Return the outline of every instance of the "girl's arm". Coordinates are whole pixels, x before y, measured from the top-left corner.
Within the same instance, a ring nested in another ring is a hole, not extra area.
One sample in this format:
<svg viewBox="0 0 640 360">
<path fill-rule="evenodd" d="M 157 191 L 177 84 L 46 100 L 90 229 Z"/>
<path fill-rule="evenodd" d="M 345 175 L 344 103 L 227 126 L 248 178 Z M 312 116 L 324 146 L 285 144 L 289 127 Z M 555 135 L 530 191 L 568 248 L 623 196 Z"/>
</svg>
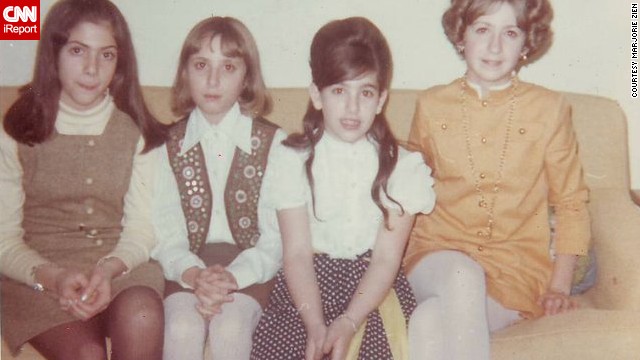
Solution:
<svg viewBox="0 0 640 360">
<path fill-rule="evenodd" d="M 284 271 L 289 291 L 294 302 L 302 318 L 307 334 L 307 345 L 305 359 L 322 359 L 322 347 L 325 339 L 326 329 L 319 290 L 313 265 L 313 251 L 307 209 L 307 205 L 294 208 L 278 210 L 277 214 L 284 247 L 283 258 Z"/>
<path fill-rule="evenodd" d="M 206 267 L 203 261 L 189 250 L 189 244 L 186 223 L 180 200 L 180 196 L 174 174 L 169 161 L 166 145 L 153 150 L 161 152 L 157 155 L 157 166 L 154 180 L 152 205 L 152 222 L 155 233 L 157 244 L 151 253 L 152 257 L 159 261 L 162 266 L 165 276 L 169 280 L 178 282 L 184 287 L 193 289 L 195 279 L 200 271 Z"/>
<path fill-rule="evenodd" d="M 540 297 L 539 303 L 544 309 L 547 316 L 575 308 L 577 303 L 569 297 L 577 255 L 586 255 L 589 249 L 590 237 L 590 220 L 587 207 L 588 195 L 588 189 L 583 178 L 583 172 L 578 153 L 578 144 L 572 125 L 570 105 L 562 96 L 558 96 L 557 117 L 548 117 L 552 120 L 553 133 L 548 144 L 545 156 L 545 167 L 549 184 L 549 202 L 553 207 L 556 220 L 556 257 L 551 280 L 545 294 Z"/>
<path fill-rule="evenodd" d="M 325 353 L 331 352 L 332 359 L 343 359 L 356 329 L 365 321 L 369 313 L 377 308 L 388 294 L 397 275 L 402 259 L 403 254 L 414 219 L 414 216 L 407 213 L 401 214 L 396 211 L 389 211 L 389 218 L 390 230 L 384 227 L 384 223 L 381 224 L 372 254 L 372 258 L 369 267 L 365 273 L 348 307 L 342 317 L 337 318 L 329 327 L 324 348 Z"/>
<path fill-rule="evenodd" d="M 571 289 L 574 271 L 577 259 L 577 255 L 563 254 L 558 254 L 555 259 L 552 276 L 548 289 L 540 298 L 538 302 L 543 308 L 546 315 L 553 315 L 574 309 L 578 306 L 576 301 L 570 297 L 570 293 Z"/>
<path fill-rule="evenodd" d="M 18 157 L 17 142 L 6 133 L 3 128 L 0 128 L 0 188 L 2 192 L 0 199 L 0 273 L 13 279 L 29 285 L 34 285 L 33 270 L 40 266 L 49 262 L 28 246 L 23 240 L 24 232 L 22 227 L 23 215 L 23 206 L 25 199 L 25 195 L 22 185 L 23 171 Z"/>
<path fill-rule="evenodd" d="M 125 267 L 125 271 L 130 270 L 149 259 L 149 255 L 156 243 L 151 218 L 151 209 L 153 190 L 153 181 L 155 174 L 155 168 L 157 164 L 158 151 L 151 151 L 144 154 L 140 154 L 144 147 L 144 141 L 142 137 L 138 141 L 133 159 L 132 173 L 127 192 L 124 199 L 123 217 L 122 222 L 123 230 L 116 248 L 104 258 L 114 257 L 122 261 Z"/>
</svg>

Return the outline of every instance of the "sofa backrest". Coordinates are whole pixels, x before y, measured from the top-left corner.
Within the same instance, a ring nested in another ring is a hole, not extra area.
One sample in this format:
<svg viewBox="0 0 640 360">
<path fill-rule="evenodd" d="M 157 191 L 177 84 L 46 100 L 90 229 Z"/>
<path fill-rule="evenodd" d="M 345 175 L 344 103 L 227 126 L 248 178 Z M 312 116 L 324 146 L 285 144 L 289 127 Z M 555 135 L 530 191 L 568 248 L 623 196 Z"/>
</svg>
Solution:
<svg viewBox="0 0 640 360">
<path fill-rule="evenodd" d="M 564 93 L 573 107 L 573 122 L 580 146 L 580 154 L 585 171 L 585 178 L 590 188 L 614 188 L 629 189 L 629 177 L 627 123 L 623 112 L 617 103 L 607 98 L 577 93 Z M 288 132 L 298 131 L 301 127 L 301 121 L 308 104 L 308 96 L 305 88 L 277 88 L 271 90 L 274 106 L 272 113 L 266 117 L 278 124 Z M 402 140 L 407 140 L 418 90 L 392 90 L 386 112 L 391 127 L 397 137 Z M 173 122 L 175 118 L 170 109 L 170 87 L 146 86 L 143 89 L 145 98 L 152 112 L 163 122 Z M 17 97 L 17 87 L 0 87 L 0 110 L 3 115 Z"/>
</svg>

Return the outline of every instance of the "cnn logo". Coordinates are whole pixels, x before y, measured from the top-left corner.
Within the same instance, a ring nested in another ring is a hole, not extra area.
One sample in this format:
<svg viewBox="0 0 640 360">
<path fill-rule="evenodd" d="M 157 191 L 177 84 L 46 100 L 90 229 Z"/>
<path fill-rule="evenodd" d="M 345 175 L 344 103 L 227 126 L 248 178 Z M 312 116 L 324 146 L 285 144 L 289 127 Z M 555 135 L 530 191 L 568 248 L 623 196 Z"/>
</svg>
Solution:
<svg viewBox="0 0 640 360">
<path fill-rule="evenodd" d="M 40 40 L 40 0 L 1 0 L 0 7 L 2 14 L 0 32 L 0 40 Z"/>
</svg>

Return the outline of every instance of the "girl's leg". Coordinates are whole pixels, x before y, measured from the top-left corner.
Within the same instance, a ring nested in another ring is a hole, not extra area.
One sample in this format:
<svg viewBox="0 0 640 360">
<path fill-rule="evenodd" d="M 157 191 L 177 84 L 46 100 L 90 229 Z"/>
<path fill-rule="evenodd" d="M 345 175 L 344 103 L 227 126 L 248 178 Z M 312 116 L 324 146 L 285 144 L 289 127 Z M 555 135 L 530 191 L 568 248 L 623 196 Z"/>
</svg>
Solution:
<svg viewBox="0 0 640 360">
<path fill-rule="evenodd" d="M 188 359 L 199 360 L 203 360 L 206 332 L 206 321 L 195 307 L 198 303 L 198 299 L 193 293 L 183 292 L 177 292 L 166 298 L 164 302 L 165 312 L 164 351 L 164 360 L 183 360 Z"/>
<path fill-rule="evenodd" d="M 104 334 L 102 330 L 102 317 L 98 315 L 87 321 L 77 321 L 57 326 L 37 336 L 30 340 L 30 344 L 47 359 L 52 360 L 77 359 L 78 360 L 107 360 Z"/>
<path fill-rule="evenodd" d="M 149 359 L 160 360 L 162 356 L 164 319 L 162 300 L 158 294 L 151 288 L 142 286 L 136 286 L 126 289 L 114 298 L 106 312 L 106 323 L 108 334 L 111 338 L 112 350 L 112 360 L 138 360 Z"/>
<path fill-rule="evenodd" d="M 410 354 L 412 359 L 436 359 L 443 358 L 455 360 L 470 359 L 478 360 L 489 359 L 489 330 L 487 322 L 485 276 L 482 267 L 463 253 L 455 251 L 440 251 L 428 255 L 421 260 L 409 275 L 408 278 L 416 297 L 419 306 L 411 317 L 409 331 Z"/>
<path fill-rule="evenodd" d="M 249 360 L 252 348 L 252 337 L 254 330 L 258 323 L 262 314 L 262 309 L 256 300 L 249 296 L 241 293 L 235 293 L 233 302 L 227 303 L 222 306 L 222 313 L 213 317 L 209 327 L 211 354 L 215 360 Z"/>
</svg>

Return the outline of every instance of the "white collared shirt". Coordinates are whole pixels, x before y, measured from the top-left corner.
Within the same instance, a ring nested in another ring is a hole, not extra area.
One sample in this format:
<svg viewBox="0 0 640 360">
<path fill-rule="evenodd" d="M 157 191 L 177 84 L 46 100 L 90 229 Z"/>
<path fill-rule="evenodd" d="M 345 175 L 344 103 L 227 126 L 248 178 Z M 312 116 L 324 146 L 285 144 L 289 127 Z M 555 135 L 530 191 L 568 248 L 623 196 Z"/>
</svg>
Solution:
<svg viewBox="0 0 640 360">
<path fill-rule="evenodd" d="M 289 176 L 281 178 L 275 191 L 276 205 L 278 209 L 298 207 L 307 203 L 311 229 L 312 243 L 315 252 L 327 254 L 334 258 L 352 259 L 374 247 L 378 232 L 383 221 L 382 213 L 371 197 L 371 188 L 378 170 L 378 147 L 368 139 L 362 139 L 354 143 L 343 142 L 326 132 L 315 147 L 315 156 L 312 169 L 314 178 L 315 204 L 315 217 L 311 199 L 311 192 L 304 168 L 308 153 L 289 149 L 285 160 L 280 163 L 284 167 L 279 172 L 286 170 Z M 425 164 L 420 153 L 411 152 L 399 147 L 399 156 L 397 164 L 389 179 L 387 188 L 389 195 L 402 205 L 407 214 L 428 213 L 432 210 L 435 203 L 435 195 L 429 167 Z M 381 200 L 386 209 L 400 210 L 398 206 L 392 202 L 385 196 L 381 194 Z"/>
<path fill-rule="evenodd" d="M 206 243 L 219 243 L 223 242 L 235 244 L 228 223 L 224 195 L 225 187 L 236 148 L 251 153 L 251 139 L 252 119 L 241 114 L 237 102 L 217 125 L 210 124 L 198 108 L 194 109 L 189 117 L 180 153 L 184 153 L 200 142 L 203 151 L 213 199 L 211 219 Z M 192 267 L 206 268 L 204 262 L 189 250 L 189 243 L 185 217 L 180 202 L 180 196 L 175 177 L 169 162 L 166 145 L 158 149 L 160 161 L 157 175 L 153 206 L 153 216 L 158 245 L 151 255 L 162 264 L 166 278 L 187 286 L 182 280 L 182 273 Z M 269 195 L 275 180 L 271 165 L 277 162 L 283 147 L 281 143 L 287 135 L 281 130 L 277 130 L 271 146 L 268 163 L 263 179 L 258 204 L 258 225 L 261 236 L 255 247 L 243 251 L 227 268 L 234 276 L 241 289 L 256 283 L 262 283 L 271 279 L 278 270 L 281 264 L 282 249 L 275 209 Z"/>
</svg>

